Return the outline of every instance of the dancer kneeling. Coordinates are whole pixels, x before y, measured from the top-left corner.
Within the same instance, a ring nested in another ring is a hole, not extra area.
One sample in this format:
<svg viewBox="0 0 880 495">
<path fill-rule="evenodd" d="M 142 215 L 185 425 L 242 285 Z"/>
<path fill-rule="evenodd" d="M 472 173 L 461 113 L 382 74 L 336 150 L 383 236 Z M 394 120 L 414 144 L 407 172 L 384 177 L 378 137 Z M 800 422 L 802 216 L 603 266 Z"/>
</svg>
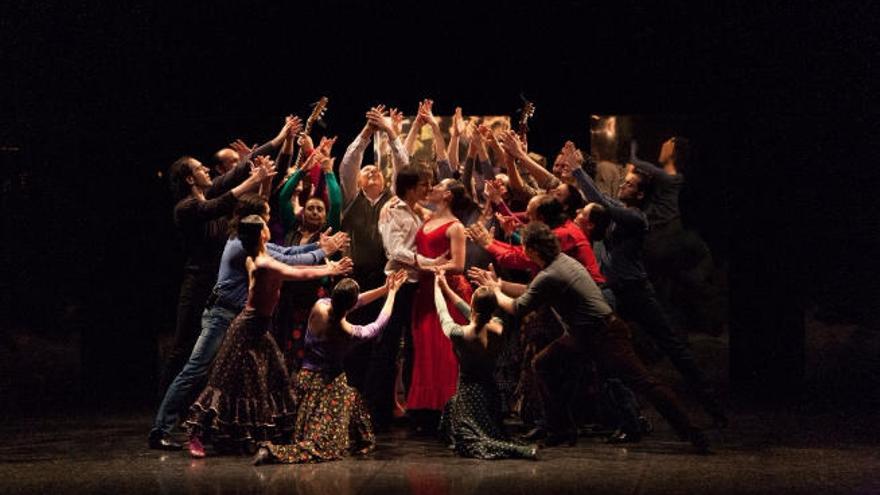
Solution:
<svg viewBox="0 0 880 495">
<path fill-rule="evenodd" d="M 470 306 L 450 288 L 446 281 L 443 270 L 438 270 L 434 286 L 434 298 L 443 332 L 451 341 L 459 363 L 457 392 L 450 400 L 445 409 L 444 425 L 449 428 L 456 452 L 463 456 L 484 459 L 523 458 L 537 459 L 537 446 L 520 444 L 509 439 L 502 422 L 501 398 L 493 377 L 497 358 L 503 347 L 501 320 L 492 316 L 498 305 L 494 291 L 485 287 L 479 287 L 473 294 Z M 469 323 L 463 326 L 455 323 L 449 312 L 444 293 L 454 304 L 460 313 L 469 319 Z"/>
<path fill-rule="evenodd" d="M 295 400 L 291 392 L 289 375 L 279 348 L 268 330 L 272 314 L 277 304 L 282 281 L 304 279 L 302 271 L 274 260 L 266 253 L 266 243 L 271 235 L 261 216 L 249 215 L 241 220 L 238 227 L 238 237 L 248 255 L 246 262 L 249 278 L 249 291 L 245 307 L 230 325 L 215 361 L 206 386 L 190 409 L 190 416 L 186 423 L 190 433 L 190 453 L 195 457 L 205 457 L 202 440 L 210 440 L 218 451 L 242 450 L 253 452 L 257 441 L 288 438 L 294 424 Z M 351 272 L 352 262 L 348 257 L 337 263 L 329 262 L 325 275 L 333 276 Z"/>
<path fill-rule="evenodd" d="M 378 336 L 390 319 L 396 293 L 406 279 L 406 272 L 401 270 L 388 276 L 385 286 L 360 294 L 358 284 L 352 279 L 345 278 L 335 286 L 330 297 L 318 300 L 311 311 L 305 341 L 305 355 L 303 364 L 294 381 L 293 392 L 298 406 L 291 445 L 280 445 L 269 442 L 262 445 L 254 460 L 257 465 L 271 462 L 290 463 L 307 463 L 341 459 L 350 451 L 360 454 L 370 453 L 375 447 L 375 438 L 370 417 L 359 393 L 348 385 L 343 368 L 343 360 L 355 344 Z M 369 303 L 387 294 L 386 300 L 377 320 L 367 326 L 353 325 L 345 319 L 351 310 Z"/>
</svg>

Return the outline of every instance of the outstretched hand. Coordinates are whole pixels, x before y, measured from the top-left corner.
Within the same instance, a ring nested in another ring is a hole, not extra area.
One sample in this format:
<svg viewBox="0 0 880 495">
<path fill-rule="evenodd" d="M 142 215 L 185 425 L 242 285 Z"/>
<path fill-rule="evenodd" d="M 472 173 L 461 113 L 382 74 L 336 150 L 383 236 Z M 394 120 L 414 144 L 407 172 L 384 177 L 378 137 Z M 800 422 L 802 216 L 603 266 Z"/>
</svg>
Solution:
<svg viewBox="0 0 880 495">
<path fill-rule="evenodd" d="M 479 223 L 475 223 L 465 229 L 465 236 L 470 239 L 479 246 L 485 249 L 492 243 L 493 236 L 486 228 L 486 227 Z"/>
<path fill-rule="evenodd" d="M 402 269 L 390 274 L 386 277 L 386 281 L 385 286 L 389 292 L 394 292 L 398 291 L 407 278 L 406 271 Z"/>
<path fill-rule="evenodd" d="M 303 122 L 299 117 L 294 115 L 288 116 L 286 121 L 287 127 L 287 137 L 291 138 L 295 138 L 298 134 L 302 132 L 303 128 Z"/>
<path fill-rule="evenodd" d="M 228 147 L 232 149 L 238 153 L 241 158 L 247 157 L 253 152 L 253 147 L 248 147 L 241 139 L 237 139 L 233 142 L 229 143 Z"/>
<path fill-rule="evenodd" d="M 251 175 L 256 181 L 260 182 L 266 179 L 274 176 L 277 172 L 275 168 L 275 162 L 265 155 L 261 155 L 254 158 L 251 170 Z"/>
<path fill-rule="evenodd" d="M 503 230 L 507 236 L 512 235 L 516 228 L 520 226 L 521 222 L 514 216 L 510 216 L 502 215 L 496 212 L 496 218 L 499 222 Z"/>
<path fill-rule="evenodd" d="M 444 269 L 434 267 L 433 271 L 435 275 L 435 284 L 441 288 L 447 290 L 449 289 L 448 283 L 445 275 L 446 273 Z"/>
<path fill-rule="evenodd" d="M 350 239 L 347 233 L 341 232 L 331 235 L 332 228 L 328 228 L 327 230 L 320 234 L 319 241 L 318 241 L 320 248 L 324 251 L 325 256 L 329 256 L 342 249 L 347 248 L 350 242 Z"/>
<path fill-rule="evenodd" d="M 500 287 L 501 280 L 498 277 L 494 269 L 494 265 L 490 263 L 487 271 L 477 267 L 473 267 L 468 270 L 468 277 L 473 281 L 480 285 L 494 290 Z"/>
<path fill-rule="evenodd" d="M 321 153 L 317 148 L 305 161 L 301 166 L 303 173 L 309 172 L 313 168 L 323 162 L 327 157 Z"/>
<path fill-rule="evenodd" d="M 332 261 L 328 261 L 327 263 L 331 270 L 331 274 L 335 276 L 347 274 L 351 272 L 353 268 L 353 263 L 350 257 L 346 257 L 337 262 Z"/>
</svg>

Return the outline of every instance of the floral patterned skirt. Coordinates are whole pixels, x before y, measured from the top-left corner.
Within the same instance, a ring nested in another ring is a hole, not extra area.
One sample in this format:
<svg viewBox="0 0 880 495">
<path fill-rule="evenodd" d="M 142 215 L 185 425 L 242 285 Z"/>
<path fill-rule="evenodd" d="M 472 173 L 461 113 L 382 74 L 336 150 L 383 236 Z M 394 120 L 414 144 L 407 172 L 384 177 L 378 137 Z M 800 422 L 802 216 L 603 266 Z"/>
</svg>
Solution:
<svg viewBox="0 0 880 495">
<path fill-rule="evenodd" d="M 293 427 L 295 401 L 290 389 L 289 375 L 279 348 L 268 331 L 270 318 L 257 316 L 253 309 L 245 309 L 231 324 L 211 370 L 207 385 L 191 407 L 186 425 L 191 434 L 211 443 L 221 452 L 253 452 L 256 442 L 268 440 L 282 440 L 288 436 Z"/>
<path fill-rule="evenodd" d="M 504 428 L 501 409 L 501 396 L 493 380 L 472 380 L 461 376 L 456 393 L 445 408 L 443 426 L 448 428 L 447 437 L 453 441 L 456 452 L 461 456 L 483 459 L 527 458 L 535 455 L 531 447 L 510 439 Z"/>
<path fill-rule="evenodd" d="M 375 438 L 369 413 L 359 393 L 354 388 L 349 386 L 344 372 L 331 376 L 307 369 L 301 369 L 297 374 L 294 386 L 294 393 L 298 406 L 292 439 L 290 445 L 279 445 L 275 443 L 265 443 L 274 461 L 282 463 L 306 463 L 338 460 L 351 452 L 363 454 L 371 452 L 375 447 Z"/>
</svg>

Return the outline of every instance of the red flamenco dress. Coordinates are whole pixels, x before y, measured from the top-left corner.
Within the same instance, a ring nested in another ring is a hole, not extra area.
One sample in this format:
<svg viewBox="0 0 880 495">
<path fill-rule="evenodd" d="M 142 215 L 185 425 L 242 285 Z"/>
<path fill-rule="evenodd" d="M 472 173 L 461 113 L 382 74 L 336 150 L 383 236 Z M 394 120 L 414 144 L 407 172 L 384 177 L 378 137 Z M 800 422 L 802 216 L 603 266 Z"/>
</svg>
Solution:
<svg viewBox="0 0 880 495">
<path fill-rule="evenodd" d="M 458 361 L 454 354 L 450 340 L 443 334 L 434 302 L 434 274 L 424 271 L 420 273 L 419 284 L 414 301 L 412 330 L 413 352 L 413 366 L 411 383 L 407 398 L 407 408 L 411 410 L 431 410 L 442 411 L 449 399 L 455 394 L 458 377 Z M 436 258 L 449 252 L 450 241 L 446 234 L 448 228 L 457 222 L 454 220 L 426 233 L 423 226 L 416 235 L 416 246 L 419 254 L 429 258 Z M 466 301 L 470 301 L 473 290 L 462 274 L 446 275 L 449 286 Z M 452 302 L 447 300 L 450 313 L 455 322 L 459 324 L 466 324 L 469 320 L 459 313 Z"/>
</svg>

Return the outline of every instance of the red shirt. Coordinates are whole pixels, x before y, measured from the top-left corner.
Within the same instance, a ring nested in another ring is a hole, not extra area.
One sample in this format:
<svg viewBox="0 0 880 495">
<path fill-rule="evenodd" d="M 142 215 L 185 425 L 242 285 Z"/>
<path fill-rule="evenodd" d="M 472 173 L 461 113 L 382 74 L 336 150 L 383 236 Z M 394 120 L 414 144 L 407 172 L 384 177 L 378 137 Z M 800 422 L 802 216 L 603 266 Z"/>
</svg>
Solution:
<svg viewBox="0 0 880 495">
<path fill-rule="evenodd" d="M 606 279 L 600 270 L 590 243 L 583 231 L 571 221 L 567 220 L 566 222 L 553 230 L 559 241 L 562 252 L 580 262 L 587 270 L 590 275 L 597 284 L 605 283 Z M 528 270 L 535 273 L 541 269 L 527 257 L 523 247 L 505 243 L 494 239 L 491 244 L 485 249 L 494 256 L 500 266 L 511 269 Z"/>
</svg>

